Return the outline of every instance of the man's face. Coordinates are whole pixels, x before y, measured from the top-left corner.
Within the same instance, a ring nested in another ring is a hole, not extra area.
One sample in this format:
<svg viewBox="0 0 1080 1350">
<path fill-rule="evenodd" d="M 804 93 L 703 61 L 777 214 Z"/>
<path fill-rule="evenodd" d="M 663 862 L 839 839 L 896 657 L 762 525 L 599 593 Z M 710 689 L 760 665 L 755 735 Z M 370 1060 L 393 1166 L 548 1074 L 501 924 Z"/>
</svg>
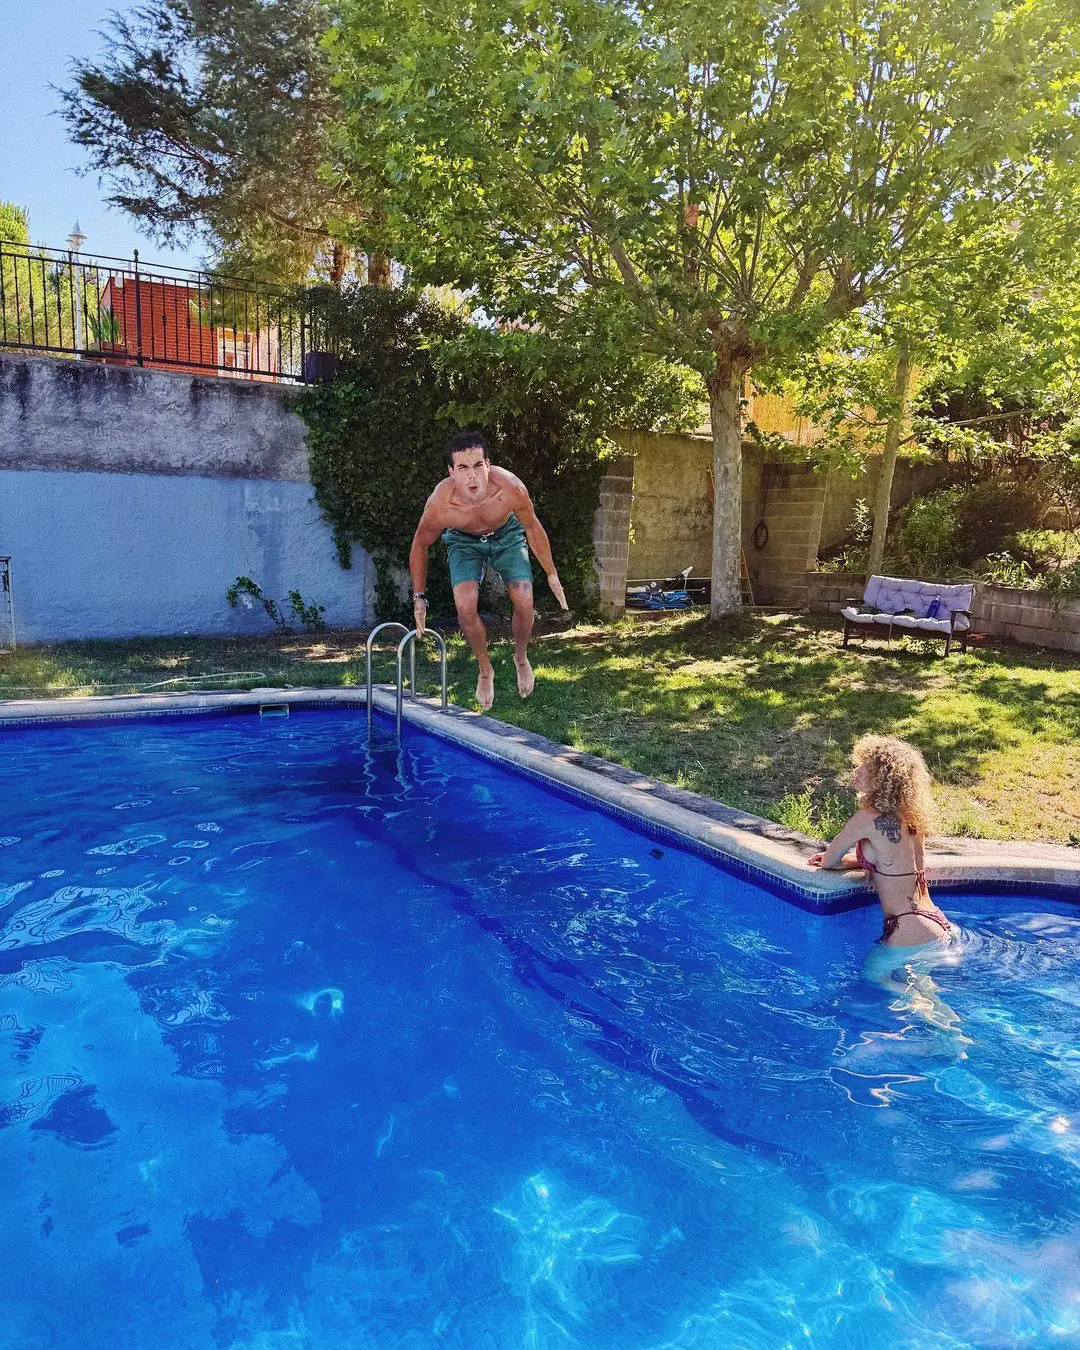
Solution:
<svg viewBox="0 0 1080 1350">
<path fill-rule="evenodd" d="M 490 463 L 481 447 L 472 447 L 467 449 L 454 452 L 452 465 L 448 467 L 448 472 L 460 492 L 469 500 L 481 500 L 486 494 L 490 469 Z"/>
</svg>

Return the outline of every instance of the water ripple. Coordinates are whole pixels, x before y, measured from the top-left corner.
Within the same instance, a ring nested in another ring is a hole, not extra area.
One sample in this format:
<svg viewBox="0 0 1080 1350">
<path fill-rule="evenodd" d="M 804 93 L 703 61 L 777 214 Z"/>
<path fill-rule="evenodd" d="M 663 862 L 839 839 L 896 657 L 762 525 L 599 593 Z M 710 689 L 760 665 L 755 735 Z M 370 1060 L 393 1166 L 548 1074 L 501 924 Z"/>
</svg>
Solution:
<svg viewBox="0 0 1080 1350">
<path fill-rule="evenodd" d="M 117 856 L 134 854 L 144 849 L 166 841 L 166 836 L 162 834 L 151 834 L 143 836 L 125 839 L 112 844 L 100 845 L 86 850 L 87 854 L 92 855 Z"/>
<path fill-rule="evenodd" d="M 143 946 L 162 944 L 171 934 L 175 925 L 169 921 L 142 921 L 141 914 L 158 903 L 150 894 L 151 887 L 120 888 L 64 886 L 45 898 L 22 907 L 0 929 L 0 951 L 47 944 L 81 933 L 99 931 L 112 933 Z"/>
</svg>

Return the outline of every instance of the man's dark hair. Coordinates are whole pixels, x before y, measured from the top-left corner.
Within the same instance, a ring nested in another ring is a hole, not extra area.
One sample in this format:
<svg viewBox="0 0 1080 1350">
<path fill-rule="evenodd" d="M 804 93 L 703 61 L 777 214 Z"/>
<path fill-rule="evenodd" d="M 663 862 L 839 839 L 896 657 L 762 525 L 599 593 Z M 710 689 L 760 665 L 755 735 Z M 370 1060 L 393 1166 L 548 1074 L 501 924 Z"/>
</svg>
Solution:
<svg viewBox="0 0 1080 1350">
<path fill-rule="evenodd" d="M 471 431 L 467 430 L 456 434 L 448 440 L 445 446 L 446 461 L 448 466 L 453 467 L 453 457 L 455 453 L 477 448 L 482 449 L 485 459 L 491 461 L 491 451 L 489 443 L 483 434 L 477 431 Z"/>
</svg>

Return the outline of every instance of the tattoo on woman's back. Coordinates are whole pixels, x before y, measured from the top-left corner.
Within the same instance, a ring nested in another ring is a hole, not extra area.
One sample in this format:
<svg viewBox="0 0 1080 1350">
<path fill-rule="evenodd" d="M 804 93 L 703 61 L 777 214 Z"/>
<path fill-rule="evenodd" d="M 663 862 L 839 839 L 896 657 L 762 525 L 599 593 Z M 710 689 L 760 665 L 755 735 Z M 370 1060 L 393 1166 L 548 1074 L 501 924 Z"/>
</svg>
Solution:
<svg viewBox="0 0 1080 1350">
<path fill-rule="evenodd" d="M 886 837 L 892 844 L 898 844 L 902 837 L 902 824 L 898 816 L 892 813 L 878 815 L 875 819 L 874 824 L 876 829 Z"/>
</svg>

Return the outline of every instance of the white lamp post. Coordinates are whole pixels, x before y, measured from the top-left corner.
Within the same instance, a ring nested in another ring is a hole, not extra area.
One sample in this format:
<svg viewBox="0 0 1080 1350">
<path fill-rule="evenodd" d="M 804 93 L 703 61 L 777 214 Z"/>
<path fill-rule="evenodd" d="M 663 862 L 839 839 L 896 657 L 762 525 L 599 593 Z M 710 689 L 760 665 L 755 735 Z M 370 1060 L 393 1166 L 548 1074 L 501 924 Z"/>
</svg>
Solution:
<svg viewBox="0 0 1080 1350">
<path fill-rule="evenodd" d="M 81 277 L 76 278 L 76 268 L 72 265 L 72 284 L 74 304 L 75 334 L 75 343 L 77 354 L 81 355 L 85 347 Z M 67 240 L 71 251 L 73 264 L 87 238 L 81 231 L 78 221 L 76 221 Z"/>
</svg>

